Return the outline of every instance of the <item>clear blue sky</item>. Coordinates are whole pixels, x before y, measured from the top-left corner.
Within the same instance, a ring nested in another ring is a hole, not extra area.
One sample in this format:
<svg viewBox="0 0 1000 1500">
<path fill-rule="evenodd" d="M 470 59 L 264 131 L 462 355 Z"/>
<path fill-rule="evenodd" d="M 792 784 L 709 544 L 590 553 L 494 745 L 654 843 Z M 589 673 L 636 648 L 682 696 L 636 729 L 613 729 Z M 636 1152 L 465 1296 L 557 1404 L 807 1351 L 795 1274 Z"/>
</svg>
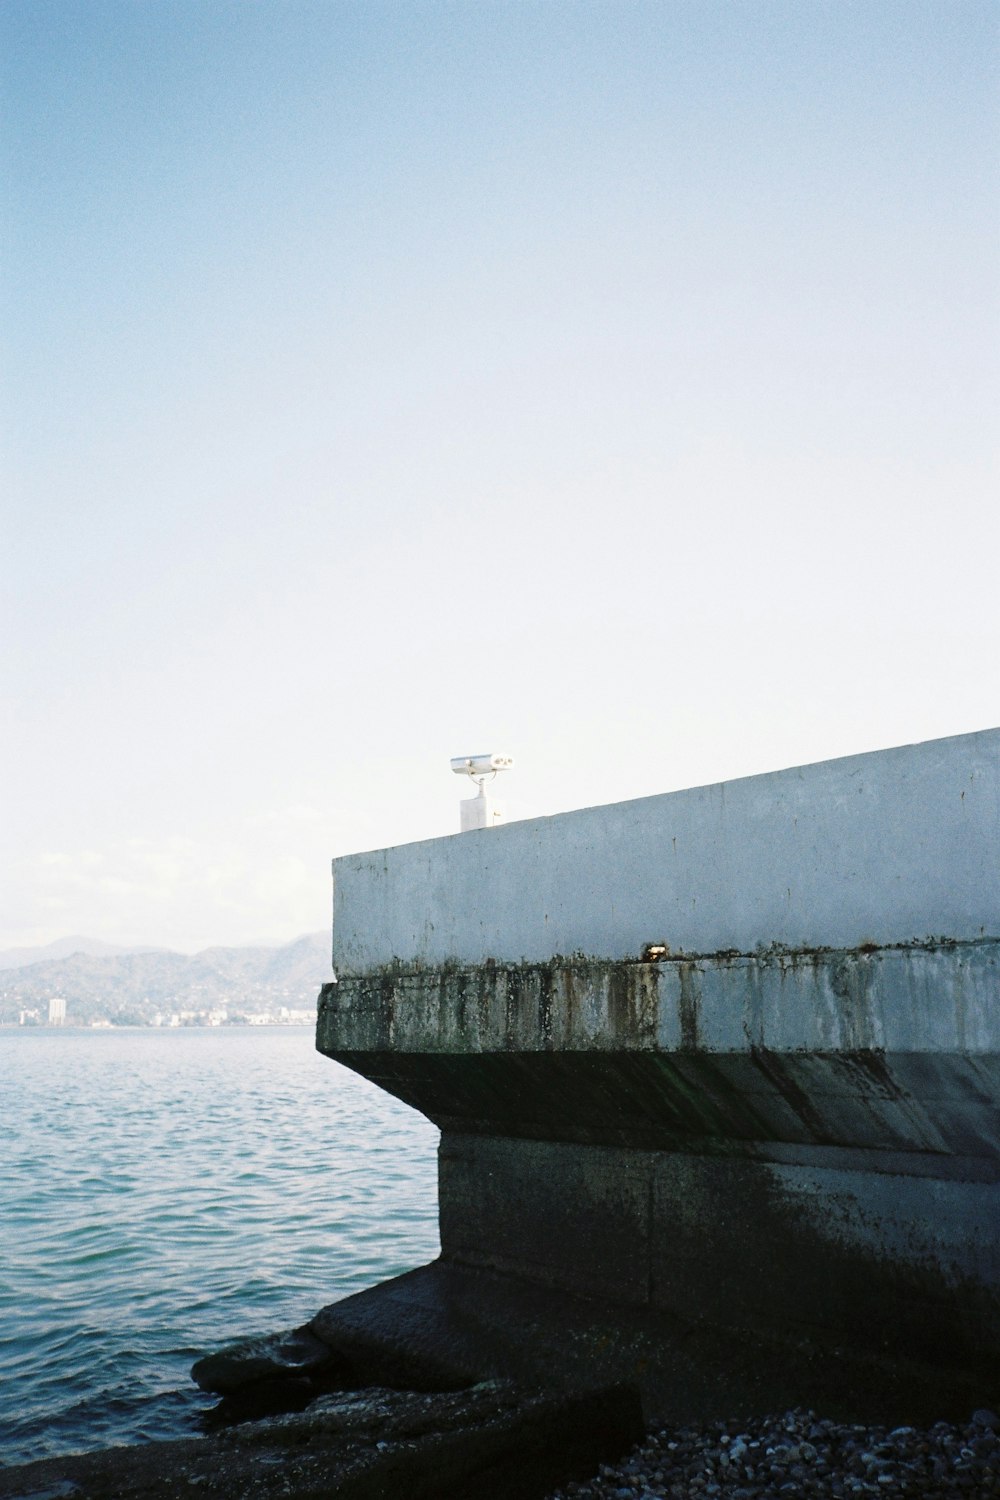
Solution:
<svg viewBox="0 0 1000 1500">
<path fill-rule="evenodd" d="M 461 788 L 447 770 L 450 755 L 503 748 L 518 757 L 504 790 L 511 815 L 530 816 L 983 727 L 1000 721 L 996 425 L 1000 380 L 998 210 L 998 3 L 975 0 L 678 0 L 386 3 L 375 0 L 6 0 L 0 10 L 3 194 L 3 891 L 0 947 L 73 933 L 194 948 L 213 942 L 279 941 L 328 922 L 331 855 L 454 831 Z"/>
</svg>

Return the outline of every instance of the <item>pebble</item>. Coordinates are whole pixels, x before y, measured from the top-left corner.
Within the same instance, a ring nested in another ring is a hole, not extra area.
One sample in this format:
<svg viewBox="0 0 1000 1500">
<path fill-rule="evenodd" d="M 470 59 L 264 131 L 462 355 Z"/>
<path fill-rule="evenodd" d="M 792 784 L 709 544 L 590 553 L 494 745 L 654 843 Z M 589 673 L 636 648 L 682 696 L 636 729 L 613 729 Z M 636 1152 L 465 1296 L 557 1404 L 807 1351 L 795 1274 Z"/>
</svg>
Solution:
<svg viewBox="0 0 1000 1500">
<path fill-rule="evenodd" d="M 861 1500 L 867 1496 L 952 1500 L 972 1496 L 977 1500 L 1000 1499 L 1000 1415 L 983 1407 L 974 1412 L 966 1426 L 939 1422 L 926 1429 L 910 1426 L 884 1427 L 840 1424 L 800 1409 L 760 1419 L 666 1429 L 651 1434 L 617 1466 L 602 1465 L 597 1478 L 556 1490 L 548 1500 L 720 1500 L 775 1500 L 801 1496 L 803 1500 Z"/>
</svg>

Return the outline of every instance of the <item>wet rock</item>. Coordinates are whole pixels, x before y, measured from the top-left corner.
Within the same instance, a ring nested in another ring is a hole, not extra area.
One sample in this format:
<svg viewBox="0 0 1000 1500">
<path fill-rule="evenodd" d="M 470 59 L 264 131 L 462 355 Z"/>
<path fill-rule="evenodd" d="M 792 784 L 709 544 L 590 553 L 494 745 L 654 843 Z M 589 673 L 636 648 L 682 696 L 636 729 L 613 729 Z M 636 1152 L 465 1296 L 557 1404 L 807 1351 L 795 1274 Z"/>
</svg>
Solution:
<svg viewBox="0 0 1000 1500">
<path fill-rule="evenodd" d="M 67 1481 L 62 1481 L 51 1486 L 47 1486 L 41 1489 L 34 1489 L 29 1493 L 10 1498 L 12 1500 L 84 1500 L 84 1491 L 74 1483 Z"/>
<path fill-rule="evenodd" d="M 320 1374 L 328 1376 L 338 1372 L 347 1378 L 350 1372 L 346 1361 L 314 1334 L 307 1325 L 283 1333 L 242 1341 L 226 1347 L 197 1361 L 191 1371 L 192 1377 L 202 1390 L 228 1397 L 256 1384 L 295 1380 Z"/>
<path fill-rule="evenodd" d="M 621 1386 L 572 1396 L 548 1397 L 507 1382 L 490 1381 L 461 1392 L 434 1393 L 380 1389 L 332 1393 L 315 1400 L 306 1411 L 236 1426 L 220 1436 L 64 1457 L 0 1472 L 0 1500 L 31 1496 L 60 1485 L 78 1484 L 87 1500 L 177 1500 L 178 1496 L 203 1493 L 215 1500 L 322 1500 L 335 1494 L 339 1500 L 471 1500 L 541 1500 L 553 1487 L 593 1473 L 602 1461 L 616 1460 L 642 1436 L 641 1406 L 635 1388 Z"/>
</svg>

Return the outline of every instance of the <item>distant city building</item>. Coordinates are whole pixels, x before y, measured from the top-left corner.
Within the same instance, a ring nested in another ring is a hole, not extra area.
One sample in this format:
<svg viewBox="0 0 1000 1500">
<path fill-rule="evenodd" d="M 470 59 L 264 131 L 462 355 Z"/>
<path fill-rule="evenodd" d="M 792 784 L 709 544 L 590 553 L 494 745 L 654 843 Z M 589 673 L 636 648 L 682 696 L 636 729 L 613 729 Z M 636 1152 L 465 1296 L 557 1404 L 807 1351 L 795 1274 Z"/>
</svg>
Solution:
<svg viewBox="0 0 1000 1500">
<path fill-rule="evenodd" d="M 66 1001 L 62 998 L 53 997 L 49 999 L 48 1014 L 48 1020 L 50 1025 L 61 1025 L 65 1023 L 66 1013 Z"/>
</svg>

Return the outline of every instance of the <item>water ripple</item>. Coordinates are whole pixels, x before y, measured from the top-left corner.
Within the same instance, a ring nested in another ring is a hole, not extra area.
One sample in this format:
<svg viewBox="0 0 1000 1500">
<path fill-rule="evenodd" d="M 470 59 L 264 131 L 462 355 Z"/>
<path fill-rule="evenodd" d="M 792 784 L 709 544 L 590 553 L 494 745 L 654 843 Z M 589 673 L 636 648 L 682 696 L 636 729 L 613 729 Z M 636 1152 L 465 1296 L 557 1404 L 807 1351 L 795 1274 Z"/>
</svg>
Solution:
<svg viewBox="0 0 1000 1500">
<path fill-rule="evenodd" d="M 432 1258 L 437 1253 L 435 1131 L 423 1118 L 315 1052 L 307 1029 L 256 1030 L 2 1031 L 3 1121 L 0 1161 L 4 1190 L 0 1238 L 0 1463 L 13 1463 L 115 1443 L 137 1442 L 189 1432 L 206 1401 L 187 1378 L 190 1364 L 200 1353 L 230 1339 L 301 1323 L 326 1303 Z"/>
</svg>

